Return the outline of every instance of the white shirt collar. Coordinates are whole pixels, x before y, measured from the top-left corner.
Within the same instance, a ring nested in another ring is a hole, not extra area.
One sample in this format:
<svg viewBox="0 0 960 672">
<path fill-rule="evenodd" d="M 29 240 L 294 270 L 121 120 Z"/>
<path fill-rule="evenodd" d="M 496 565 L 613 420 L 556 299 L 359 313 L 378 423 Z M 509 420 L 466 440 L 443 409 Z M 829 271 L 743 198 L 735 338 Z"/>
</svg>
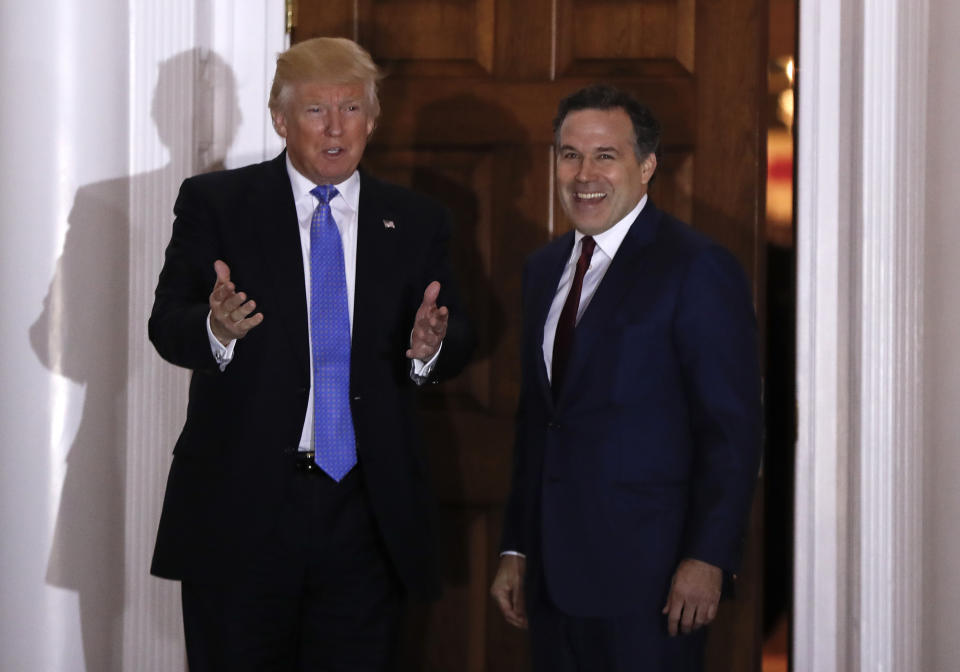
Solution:
<svg viewBox="0 0 960 672">
<path fill-rule="evenodd" d="M 593 236 L 597 246 L 611 260 L 615 255 L 631 226 L 647 203 L 648 197 L 645 193 L 635 207 L 613 226 L 601 233 Z M 584 236 L 583 232 L 575 231 L 574 247 Z"/>
<path fill-rule="evenodd" d="M 319 201 L 311 192 L 317 185 L 303 175 L 293 166 L 288 153 L 285 158 L 287 170 L 295 200 L 298 205 L 306 198 L 311 199 L 309 207 L 311 212 Z M 345 206 L 354 212 L 358 210 L 360 186 L 360 178 L 358 170 L 354 170 L 352 174 L 345 180 L 334 185 L 340 195 L 334 199 L 342 198 Z"/>
</svg>

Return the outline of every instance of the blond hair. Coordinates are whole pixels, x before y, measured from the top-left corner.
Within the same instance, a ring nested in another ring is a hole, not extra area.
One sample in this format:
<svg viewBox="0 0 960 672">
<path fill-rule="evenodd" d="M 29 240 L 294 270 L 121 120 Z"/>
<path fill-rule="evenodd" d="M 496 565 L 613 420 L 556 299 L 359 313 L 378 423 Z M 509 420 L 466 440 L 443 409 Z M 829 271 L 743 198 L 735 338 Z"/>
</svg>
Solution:
<svg viewBox="0 0 960 672">
<path fill-rule="evenodd" d="M 383 75 L 368 52 L 355 42 L 345 38 L 319 37 L 297 43 L 278 56 L 276 69 L 268 104 L 272 113 L 280 112 L 288 100 L 294 83 L 319 82 L 326 84 L 362 84 L 371 117 L 375 120 L 381 111 L 377 93 L 377 85 Z"/>
</svg>

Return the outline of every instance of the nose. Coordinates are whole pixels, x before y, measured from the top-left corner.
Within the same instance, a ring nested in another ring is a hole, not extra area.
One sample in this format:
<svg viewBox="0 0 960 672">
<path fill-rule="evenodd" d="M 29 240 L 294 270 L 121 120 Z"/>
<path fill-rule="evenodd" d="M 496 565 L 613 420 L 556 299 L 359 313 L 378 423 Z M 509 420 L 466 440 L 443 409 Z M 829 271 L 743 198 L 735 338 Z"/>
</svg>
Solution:
<svg viewBox="0 0 960 672">
<path fill-rule="evenodd" d="M 342 134 L 342 125 L 339 110 L 334 109 L 327 115 L 326 134 L 332 136 L 338 136 Z"/>
<path fill-rule="evenodd" d="M 580 163 L 575 177 L 578 182 L 590 182 L 595 175 L 595 167 L 592 161 L 588 158 L 584 158 Z"/>
</svg>

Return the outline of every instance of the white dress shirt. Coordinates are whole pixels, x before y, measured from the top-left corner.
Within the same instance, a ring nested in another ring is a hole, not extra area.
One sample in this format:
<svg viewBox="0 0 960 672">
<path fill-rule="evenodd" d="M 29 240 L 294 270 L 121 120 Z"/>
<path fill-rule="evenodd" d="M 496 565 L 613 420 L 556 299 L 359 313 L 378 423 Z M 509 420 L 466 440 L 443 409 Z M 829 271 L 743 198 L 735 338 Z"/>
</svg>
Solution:
<svg viewBox="0 0 960 672">
<path fill-rule="evenodd" d="M 596 244 L 589 267 L 584 276 L 576 322 L 578 323 L 609 267 L 616 253 L 632 225 L 647 202 L 647 195 L 644 195 L 635 207 L 611 228 L 593 237 Z M 556 328 L 564 304 L 572 284 L 578 259 L 581 253 L 583 234 L 576 230 L 573 248 L 563 271 L 544 326 L 542 345 L 542 351 L 548 377 L 552 380 L 552 359 Z M 512 550 L 504 550 L 500 556 L 511 555 L 526 557 L 523 553 Z"/>
<path fill-rule="evenodd" d="M 593 237 L 596 244 L 588 269 L 584 275 L 576 323 L 578 323 L 596 291 L 629 229 L 647 202 L 646 193 L 638 203 L 628 214 L 609 229 Z M 581 253 L 583 234 L 577 230 L 573 248 L 562 274 L 544 326 L 542 345 L 542 350 L 548 378 L 552 379 L 552 359 L 556 328 L 565 302 L 574 278 L 577 262 Z"/>
<path fill-rule="evenodd" d="M 334 185 L 338 193 L 329 203 L 332 215 L 340 234 L 344 257 L 344 266 L 351 334 L 353 326 L 356 271 L 360 182 L 359 173 L 355 170 L 345 181 Z M 287 154 L 286 166 L 292 188 L 299 228 L 308 316 L 309 320 L 311 290 L 310 243 L 310 230 L 313 214 L 320 200 L 310 192 L 317 186 L 295 168 Z M 310 388 L 305 419 L 299 447 L 301 451 L 313 450 L 313 415 L 314 401 L 313 366 L 310 370 Z M 222 372 L 233 358 L 236 338 L 224 347 L 213 334 L 208 313 L 207 332 L 213 354 Z M 439 354 L 439 350 L 427 363 L 417 359 L 412 360 L 411 376 L 418 385 L 429 376 Z M 312 343 L 308 351 L 312 352 Z"/>
</svg>

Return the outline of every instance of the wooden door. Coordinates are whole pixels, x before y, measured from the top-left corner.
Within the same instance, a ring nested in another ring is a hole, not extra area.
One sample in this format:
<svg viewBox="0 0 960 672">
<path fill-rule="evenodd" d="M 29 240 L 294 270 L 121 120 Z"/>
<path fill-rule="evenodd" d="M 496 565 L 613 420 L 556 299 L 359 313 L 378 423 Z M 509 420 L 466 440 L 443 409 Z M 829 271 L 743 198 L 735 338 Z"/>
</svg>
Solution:
<svg viewBox="0 0 960 672">
<path fill-rule="evenodd" d="M 317 36 L 347 36 L 364 45 L 389 74 L 381 89 L 382 116 L 363 163 L 377 175 L 431 195 L 448 205 L 457 216 L 455 257 L 465 296 L 480 333 L 479 357 L 457 381 L 428 391 L 424 415 L 435 485 L 441 500 L 446 593 L 439 604 L 410 610 L 407 667 L 418 672 L 506 672 L 529 669 L 525 637 L 505 624 L 486 593 L 496 566 L 502 509 L 508 486 L 513 436 L 513 415 L 519 391 L 520 289 L 521 267 L 528 253 L 569 228 L 552 188 L 553 159 L 551 122 L 559 98 L 593 81 L 606 81 L 632 91 L 652 108 L 664 126 L 663 156 L 651 194 L 658 205 L 718 239 L 739 257 L 757 288 L 762 287 L 764 130 L 767 0 L 299 0 L 294 15 L 294 41 Z M 725 604 L 711 634 L 710 670 L 759 670 L 759 511 L 755 513 L 737 600 Z"/>
</svg>

